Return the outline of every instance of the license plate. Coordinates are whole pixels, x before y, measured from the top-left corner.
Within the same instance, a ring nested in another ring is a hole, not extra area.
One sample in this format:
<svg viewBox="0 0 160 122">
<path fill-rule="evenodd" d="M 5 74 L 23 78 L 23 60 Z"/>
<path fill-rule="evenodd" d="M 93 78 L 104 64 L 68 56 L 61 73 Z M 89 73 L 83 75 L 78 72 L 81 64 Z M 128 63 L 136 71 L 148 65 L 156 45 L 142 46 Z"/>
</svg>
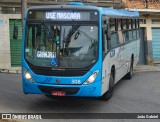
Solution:
<svg viewBox="0 0 160 122">
<path fill-rule="evenodd" d="M 50 93 L 54 96 L 65 96 L 65 92 L 63 91 L 53 91 Z"/>
</svg>

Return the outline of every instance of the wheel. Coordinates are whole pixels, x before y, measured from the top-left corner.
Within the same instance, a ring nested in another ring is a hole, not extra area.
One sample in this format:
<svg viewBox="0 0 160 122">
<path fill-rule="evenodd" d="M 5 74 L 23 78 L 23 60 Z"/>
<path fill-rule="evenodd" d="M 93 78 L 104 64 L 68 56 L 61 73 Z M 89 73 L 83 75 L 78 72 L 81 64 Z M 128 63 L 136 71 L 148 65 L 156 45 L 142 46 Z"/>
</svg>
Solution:
<svg viewBox="0 0 160 122">
<path fill-rule="evenodd" d="M 110 75 L 109 86 L 109 90 L 100 97 L 101 100 L 108 100 L 112 97 L 114 89 L 114 83 L 113 74 Z"/>
<path fill-rule="evenodd" d="M 131 79 L 133 74 L 133 60 L 130 65 L 130 71 L 126 74 L 124 78 L 127 79 Z"/>
</svg>

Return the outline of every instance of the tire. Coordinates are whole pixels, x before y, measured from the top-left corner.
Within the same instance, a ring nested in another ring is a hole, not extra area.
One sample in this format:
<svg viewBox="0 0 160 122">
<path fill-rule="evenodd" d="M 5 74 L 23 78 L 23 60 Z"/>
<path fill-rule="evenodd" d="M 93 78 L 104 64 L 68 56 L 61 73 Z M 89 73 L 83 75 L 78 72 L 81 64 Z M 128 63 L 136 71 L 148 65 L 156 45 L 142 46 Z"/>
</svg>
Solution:
<svg viewBox="0 0 160 122">
<path fill-rule="evenodd" d="M 131 79 L 133 75 L 133 59 L 130 66 L 130 71 L 126 74 L 124 78 L 127 79 Z"/>
<path fill-rule="evenodd" d="M 110 75 L 109 86 L 109 90 L 100 97 L 101 100 L 107 100 L 111 99 L 112 95 L 113 95 L 114 87 L 114 83 L 113 74 Z"/>
</svg>

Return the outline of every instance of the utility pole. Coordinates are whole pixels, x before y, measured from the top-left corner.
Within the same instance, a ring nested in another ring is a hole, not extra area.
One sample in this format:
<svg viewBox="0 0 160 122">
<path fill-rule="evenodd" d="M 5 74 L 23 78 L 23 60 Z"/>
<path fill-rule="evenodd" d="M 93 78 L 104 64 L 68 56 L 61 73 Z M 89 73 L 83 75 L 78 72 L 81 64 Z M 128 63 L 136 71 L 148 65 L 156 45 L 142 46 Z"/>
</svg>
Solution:
<svg viewBox="0 0 160 122">
<path fill-rule="evenodd" d="M 27 0 L 21 0 L 22 12 L 22 31 L 23 33 L 24 24 L 24 20 L 26 16 L 27 3 Z"/>
</svg>

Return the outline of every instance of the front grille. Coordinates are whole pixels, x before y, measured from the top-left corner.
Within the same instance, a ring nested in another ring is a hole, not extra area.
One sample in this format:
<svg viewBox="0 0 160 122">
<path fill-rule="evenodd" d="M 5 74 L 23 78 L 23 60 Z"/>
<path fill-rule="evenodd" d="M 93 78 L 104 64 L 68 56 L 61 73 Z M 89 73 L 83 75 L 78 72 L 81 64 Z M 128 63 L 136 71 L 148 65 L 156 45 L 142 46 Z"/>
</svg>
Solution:
<svg viewBox="0 0 160 122">
<path fill-rule="evenodd" d="M 79 88 L 78 87 L 70 88 L 72 87 L 67 88 L 63 88 L 63 87 L 60 88 L 54 87 L 42 86 L 38 86 L 41 91 L 48 94 L 51 94 L 52 91 L 63 91 L 67 94 L 65 95 L 72 95 L 76 94 L 79 90 Z"/>
<path fill-rule="evenodd" d="M 93 64 L 87 67 L 89 68 L 85 69 L 62 69 L 56 68 L 58 69 L 54 69 L 51 67 L 40 67 L 32 65 L 31 63 L 26 60 L 29 66 L 34 73 L 39 75 L 54 76 L 63 76 L 67 77 L 68 75 L 68 77 L 73 76 L 82 76 L 86 74 L 93 65 Z"/>
<path fill-rule="evenodd" d="M 89 70 L 53 70 L 39 69 L 31 68 L 34 73 L 39 75 L 54 76 L 81 76 L 85 75 L 88 71 Z"/>
</svg>

